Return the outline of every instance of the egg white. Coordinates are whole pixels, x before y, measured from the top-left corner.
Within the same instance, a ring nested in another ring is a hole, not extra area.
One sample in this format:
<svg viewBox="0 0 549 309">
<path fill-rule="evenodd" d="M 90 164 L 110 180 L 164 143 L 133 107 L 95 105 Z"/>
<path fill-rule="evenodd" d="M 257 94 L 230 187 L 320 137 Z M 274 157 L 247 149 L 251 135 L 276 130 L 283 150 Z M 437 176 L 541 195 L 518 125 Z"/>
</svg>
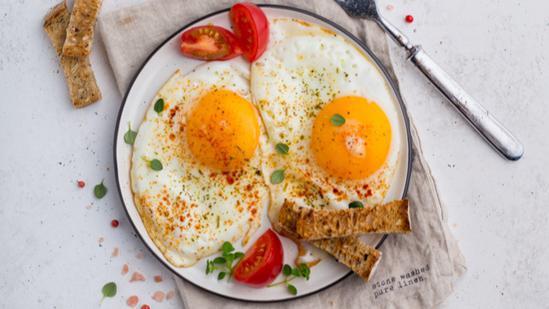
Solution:
<svg viewBox="0 0 549 309">
<path fill-rule="evenodd" d="M 229 61 L 204 63 L 185 76 L 177 70 L 153 99 L 139 130 L 134 144 L 131 169 L 131 185 L 138 211 L 151 238 L 169 261 L 176 266 L 188 267 L 192 265 L 200 259 L 217 251 L 225 241 L 234 242 L 241 239 L 244 244 L 251 234 L 261 223 L 261 214 L 268 197 L 260 169 L 260 153 L 259 146 L 250 162 L 235 176 L 236 180 L 232 185 L 228 182 L 226 174 L 214 171 L 198 163 L 188 149 L 185 131 L 185 126 L 189 112 L 204 94 L 214 89 L 225 89 L 233 91 L 247 100 L 251 100 L 249 85 L 249 65 L 240 59 Z M 149 162 L 153 159 L 159 159 L 163 165 L 162 171 L 151 170 Z M 160 97 L 164 100 L 166 107 L 161 113 L 157 113 L 154 108 L 155 103 Z"/>
<path fill-rule="evenodd" d="M 387 82 L 382 74 L 363 52 L 350 42 L 334 32 L 313 24 L 294 19 L 271 19 L 270 30 L 271 40 L 266 52 L 252 65 L 251 89 L 254 101 L 262 116 L 269 139 L 261 145 L 264 156 L 263 170 L 265 175 L 269 175 L 275 170 L 284 168 L 286 177 L 282 184 L 273 184 L 268 182 L 271 195 L 269 215 L 272 222 L 276 222 L 279 209 L 286 199 L 307 207 L 322 207 L 347 208 L 350 201 L 361 200 L 368 204 L 376 204 L 382 202 L 389 190 L 400 150 L 401 131 L 397 108 L 398 104 L 392 95 Z M 334 99 L 350 95 L 364 97 L 377 103 L 386 114 L 392 129 L 392 137 L 389 154 L 383 167 L 367 179 L 342 181 L 329 176 L 315 164 L 310 145 L 313 124 L 317 114 L 328 103 Z M 289 154 L 285 155 L 278 154 L 275 150 L 275 145 L 280 142 L 288 144 L 290 148 Z M 358 195 L 355 191 L 367 184 L 372 193 L 365 198 Z"/>
</svg>

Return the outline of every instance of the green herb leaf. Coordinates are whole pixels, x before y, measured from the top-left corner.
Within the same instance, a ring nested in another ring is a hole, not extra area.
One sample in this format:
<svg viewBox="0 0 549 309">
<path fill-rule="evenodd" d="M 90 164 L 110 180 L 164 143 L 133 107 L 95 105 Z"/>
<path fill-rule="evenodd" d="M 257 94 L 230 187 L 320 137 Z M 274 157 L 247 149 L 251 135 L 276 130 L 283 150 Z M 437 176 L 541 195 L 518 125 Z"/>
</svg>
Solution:
<svg viewBox="0 0 549 309">
<path fill-rule="evenodd" d="M 151 169 L 155 171 L 161 171 L 163 168 L 163 166 L 161 162 L 157 159 L 154 159 L 149 162 L 149 164 Z"/>
<path fill-rule="evenodd" d="M 129 124 L 128 130 L 124 135 L 124 140 L 127 144 L 132 145 L 134 144 L 137 134 L 137 132 L 131 130 L 131 124 Z"/>
<path fill-rule="evenodd" d="M 309 280 L 310 273 L 310 269 L 307 264 L 303 263 L 298 266 L 298 267 L 298 268 L 302 277 L 303 277 L 307 280 Z"/>
<path fill-rule="evenodd" d="M 364 208 L 364 206 L 362 202 L 358 201 L 354 201 L 350 203 L 349 203 L 348 207 L 351 208 Z"/>
<path fill-rule="evenodd" d="M 161 98 L 157 100 L 154 106 L 154 110 L 159 114 L 163 111 L 164 107 L 164 100 Z"/>
<path fill-rule="evenodd" d="M 345 123 L 345 119 L 342 115 L 338 114 L 334 114 L 330 119 L 330 121 L 333 125 L 338 127 L 343 125 Z"/>
<path fill-rule="evenodd" d="M 103 298 L 108 297 L 113 297 L 116 295 L 117 291 L 117 287 L 116 283 L 112 282 L 108 282 L 110 283 L 105 284 L 102 289 Z"/>
<path fill-rule="evenodd" d="M 276 151 L 280 154 L 288 154 L 289 152 L 289 146 L 287 144 L 281 143 L 277 143 L 275 146 Z"/>
<path fill-rule="evenodd" d="M 206 274 L 212 273 L 213 271 L 213 267 L 212 263 L 213 265 L 212 261 L 208 260 L 205 262 L 207 263 L 206 268 Z"/>
<path fill-rule="evenodd" d="M 284 173 L 284 169 L 278 169 L 273 172 L 270 177 L 270 180 L 272 184 L 279 184 L 283 181 L 285 176 Z"/>
<path fill-rule="evenodd" d="M 234 259 L 235 259 L 234 254 L 230 253 L 226 253 L 228 254 L 224 254 L 224 256 L 226 260 L 226 267 L 231 270 Z"/>
<path fill-rule="evenodd" d="M 218 264 L 224 264 L 226 261 L 227 260 L 223 257 L 216 257 L 213 261 L 213 263 Z"/>
<path fill-rule="evenodd" d="M 217 279 L 220 280 L 224 279 L 226 274 L 225 272 L 220 272 L 218 275 Z"/>
<path fill-rule="evenodd" d="M 107 189 L 103 183 L 103 180 L 101 183 L 96 185 L 94 188 L 94 194 L 96 198 L 100 199 L 104 197 L 107 193 Z"/>
<path fill-rule="evenodd" d="M 293 295 L 297 295 L 297 288 L 293 285 L 289 283 L 287 285 L 288 292 Z"/>
<path fill-rule="evenodd" d="M 283 267 L 283 273 L 286 277 L 287 276 L 291 275 L 292 271 L 292 269 L 290 265 L 286 264 Z"/>
<path fill-rule="evenodd" d="M 221 249 L 224 254 L 229 253 L 233 251 L 234 251 L 234 249 L 233 245 L 229 242 L 224 242 L 221 248 Z"/>
<path fill-rule="evenodd" d="M 234 254 L 235 260 L 238 259 L 242 259 L 240 258 L 244 257 L 244 253 L 242 252 L 235 252 Z"/>
<path fill-rule="evenodd" d="M 296 277 L 300 277 L 301 274 L 298 268 L 292 268 L 291 273 L 292 275 Z"/>
</svg>

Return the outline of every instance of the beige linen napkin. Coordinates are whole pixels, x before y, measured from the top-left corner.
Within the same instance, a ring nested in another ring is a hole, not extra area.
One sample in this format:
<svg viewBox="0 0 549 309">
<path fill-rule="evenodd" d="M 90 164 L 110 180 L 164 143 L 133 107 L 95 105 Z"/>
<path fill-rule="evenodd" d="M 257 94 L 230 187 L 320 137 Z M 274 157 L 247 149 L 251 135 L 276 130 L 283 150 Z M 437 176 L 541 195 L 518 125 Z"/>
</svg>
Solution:
<svg viewBox="0 0 549 309">
<path fill-rule="evenodd" d="M 423 155 L 416 129 L 412 124 L 413 151 L 414 155 L 412 175 L 408 195 L 411 205 L 412 234 L 406 235 L 390 235 L 381 248 L 383 258 L 371 281 L 366 283 L 354 275 L 326 290 L 298 300 L 279 303 L 263 304 L 264 308 L 284 308 L 288 307 L 315 308 L 331 307 L 352 309 L 357 308 L 429 308 L 441 303 L 453 290 L 454 281 L 466 270 L 464 258 L 448 228 L 444 208 L 441 203 L 435 183 Z M 234 1 L 226 0 L 149 0 L 142 4 L 105 14 L 99 19 L 99 27 L 116 80 L 121 93 L 125 92 L 136 72 L 151 52 L 168 36 L 185 24 L 208 13 L 231 6 Z M 385 34 L 373 22 L 351 19 L 333 0 L 302 1 L 280 0 L 264 2 L 290 5 L 310 10 L 339 24 L 365 41 L 394 77 Z M 186 308 L 253 308 L 261 306 L 256 303 L 248 303 L 229 300 L 204 291 L 176 277 L 176 282 Z"/>
</svg>

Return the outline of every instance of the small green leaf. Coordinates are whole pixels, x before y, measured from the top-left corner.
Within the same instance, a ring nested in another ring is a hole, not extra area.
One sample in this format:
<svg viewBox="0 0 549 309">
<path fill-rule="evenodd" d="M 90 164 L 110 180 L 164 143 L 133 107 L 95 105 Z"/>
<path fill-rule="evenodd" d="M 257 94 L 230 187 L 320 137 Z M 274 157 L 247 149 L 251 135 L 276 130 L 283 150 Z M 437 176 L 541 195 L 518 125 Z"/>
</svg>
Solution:
<svg viewBox="0 0 549 309">
<path fill-rule="evenodd" d="M 307 280 L 309 280 L 310 273 L 310 269 L 307 264 L 303 263 L 298 267 L 298 268 L 300 272 L 301 276 Z"/>
<path fill-rule="evenodd" d="M 286 264 L 283 267 L 283 273 L 286 277 L 287 276 L 291 275 L 292 271 L 292 269 L 290 265 Z"/>
<path fill-rule="evenodd" d="M 220 280 L 224 279 L 224 278 L 226 274 L 225 272 L 220 272 L 218 275 L 217 279 Z"/>
<path fill-rule="evenodd" d="M 213 261 L 207 260 L 206 263 L 206 271 L 205 269 L 206 274 L 208 274 L 212 272 L 213 272 L 213 270 L 211 266 L 212 266 L 211 263 Z"/>
<path fill-rule="evenodd" d="M 349 203 L 348 207 L 351 208 L 364 208 L 364 206 L 362 202 L 358 201 L 354 201 L 350 203 Z"/>
<path fill-rule="evenodd" d="M 224 254 L 224 256 L 226 260 L 226 267 L 230 269 L 232 268 L 232 265 L 235 258 L 234 254 L 230 253 L 226 253 L 228 254 Z"/>
<path fill-rule="evenodd" d="M 293 295 L 297 295 L 297 288 L 293 285 L 289 283 L 287 285 L 288 292 Z"/>
<path fill-rule="evenodd" d="M 234 251 L 234 249 L 233 245 L 229 242 L 224 242 L 221 248 L 221 250 L 225 255 L 225 253 L 229 253 L 233 251 Z"/>
<path fill-rule="evenodd" d="M 151 169 L 155 171 L 161 171 L 163 168 L 163 166 L 161 162 L 157 159 L 154 159 L 149 162 L 149 164 Z"/>
<path fill-rule="evenodd" d="M 300 277 L 301 274 L 299 269 L 297 268 L 292 268 L 291 273 L 292 275 L 296 277 Z"/>
<path fill-rule="evenodd" d="M 134 144 L 137 134 L 137 132 L 131 130 L 131 125 L 129 124 L 128 130 L 124 135 L 124 140 L 127 144 L 132 145 Z"/>
<path fill-rule="evenodd" d="M 289 152 L 289 146 L 287 144 L 281 143 L 277 143 L 275 146 L 276 151 L 280 154 L 288 154 Z"/>
<path fill-rule="evenodd" d="M 103 183 L 103 180 L 101 183 L 96 185 L 94 188 L 94 194 L 96 198 L 100 199 L 104 197 L 107 193 L 107 189 Z"/>
<path fill-rule="evenodd" d="M 345 119 L 342 115 L 338 114 L 334 114 L 330 119 L 330 121 L 333 125 L 338 127 L 343 125 L 345 123 Z"/>
<path fill-rule="evenodd" d="M 164 107 L 164 100 L 161 98 L 157 100 L 154 106 L 154 110 L 159 114 L 163 111 Z"/>
<path fill-rule="evenodd" d="M 244 257 L 244 253 L 242 252 L 235 252 L 234 254 L 235 260 L 240 259 L 243 257 Z"/>
<path fill-rule="evenodd" d="M 213 263 L 218 264 L 224 264 L 226 261 L 227 260 L 223 257 L 216 257 L 213 261 Z"/>
<path fill-rule="evenodd" d="M 117 291 L 117 287 L 116 283 L 112 282 L 108 282 L 110 283 L 105 284 L 102 289 L 103 298 L 108 297 L 113 297 L 116 295 Z"/>
<path fill-rule="evenodd" d="M 283 181 L 285 176 L 284 173 L 284 169 L 278 169 L 280 170 L 275 170 L 271 175 L 270 180 L 272 184 L 279 184 Z"/>
</svg>

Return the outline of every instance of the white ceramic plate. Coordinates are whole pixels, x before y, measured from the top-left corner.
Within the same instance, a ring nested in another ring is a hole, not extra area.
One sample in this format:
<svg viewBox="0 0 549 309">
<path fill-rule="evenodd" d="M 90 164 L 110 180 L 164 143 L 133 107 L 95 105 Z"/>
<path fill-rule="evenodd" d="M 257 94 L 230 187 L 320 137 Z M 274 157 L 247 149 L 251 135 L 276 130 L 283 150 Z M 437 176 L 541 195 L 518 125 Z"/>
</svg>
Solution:
<svg viewBox="0 0 549 309">
<path fill-rule="evenodd" d="M 190 268 L 176 268 L 168 262 L 150 238 L 139 215 L 133 200 L 130 185 L 130 161 L 132 148 L 124 142 L 123 136 L 128 127 L 128 123 L 132 123 L 132 128 L 138 128 L 151 101 L 158 90 L 177 68 L 185 74 L 201 62 L 181 56 L 179 50 L 180 34 L 191 26 L 213 24 L 229 28 L 228 8 L 205 16 L 185 26 L 171 36 L 154 51 L 144 63 L 127 92 L 119 113 L 114 143 L 115 170 L 120 194 L 127 214 L 135 229 L 151 252 L 167 267 L 177 275 L 195 285 L 215 294 L 234 299 L 259 302 L 269 302 L 293 299 L 315 293 L 333 285 L 352 273 L 349 269 L 330 258 L 326 258 L 312 269 L 310 280 L 297 279 L 292 282 L 300 292 L 295 296 L 289 294 L 284 286 L 268 288 L 256 289 L 224 280 L 219 282 L 215 275 L 205 275 L 205 259 Z M 395 90 L 394 84 L 381 64 L 363 43 L 339 26 L 313 13 L 289 7 L 274 5 L 263 5 L 263 9 L 269 18 L 282 17 L 296 18 L 323 26 L 340 34 L 365 52 L 377 66 L 386 80 L 388 88 L 392 90 L 394 104 L 398 105 L 401 142 L 402 148 L 393 183 L 387 196 L 387 200 L 399 199 L 406 195 L 411 167 L 411 158 L 409 124 L 405 108 L 399 95 Z M 292 264 L 296 254 L 295 244 L 282 237 L 285 263 Z M 384 239 L 384 234 L 362 239 L 373 246 L 380 246 Z M 254 235 L 248 245 L 249 247 L 270 225 L 265 215 L 263 226 Z M 247 248 L 234 247 L 243 252 Z"/>
</svg>

